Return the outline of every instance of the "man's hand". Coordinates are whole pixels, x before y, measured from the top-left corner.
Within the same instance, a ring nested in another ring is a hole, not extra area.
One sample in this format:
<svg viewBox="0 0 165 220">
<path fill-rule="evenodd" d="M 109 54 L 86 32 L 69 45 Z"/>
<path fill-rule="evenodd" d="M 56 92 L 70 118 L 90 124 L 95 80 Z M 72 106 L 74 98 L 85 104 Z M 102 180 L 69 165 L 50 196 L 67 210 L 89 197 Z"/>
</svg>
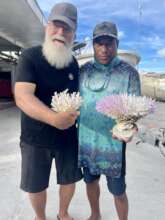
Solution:
<svg viewBox="0 0 165 220">
<path fill-rule="evenodd" d="M 80 113 L 77 111 L 72 111 L 56 113 L 36 97 L 35 94 L 36 85 L 32 83 L 18 82 L 17 82 L 15 86 L 15 97 L 17 106 L 24 112 L 32 118 L 43 122 L 62 130 L 70 127 L 75 124 L 75 120 L 76 120 Z"/>
<path fill-rule="evenodd" d="M 128 138 L 124 137 L 126 138 L 118 137 L 112 134 L 112 138 L 119 140 L 119 141 L 127 143 L 132 141 L 132 140 L 134 136 L 138 131 L 138 129 L 136 125 L 134 125 L 133 132 L 132 136 Z"/>
<path fill-rule="evenodd" d="M 55 119 L 53 123 L 53 126 L 61 130 L 67 129 L 75 124 L 75 122 L 80 113 L 77 111 L 67 111 L 69 112 L 64 112 L 54 113 L 56 114 Z"/>
</svg>

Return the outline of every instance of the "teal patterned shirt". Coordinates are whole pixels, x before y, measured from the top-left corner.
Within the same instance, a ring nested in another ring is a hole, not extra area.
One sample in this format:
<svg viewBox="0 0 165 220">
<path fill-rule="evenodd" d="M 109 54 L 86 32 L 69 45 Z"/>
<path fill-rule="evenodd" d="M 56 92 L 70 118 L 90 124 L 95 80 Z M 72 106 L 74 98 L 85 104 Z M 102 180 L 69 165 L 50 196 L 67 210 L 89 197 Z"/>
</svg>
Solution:
<svg viewBox="0 0 165 220">
<path fill-rule="evenodd" d="M 95 61 L 89 62 L 82 66 L 80 70 L 80 93 L 84 101 L 80 111 L 81 112 L 79 120 L 79 152 L 78 159 L 79 167 L 88 167 L 91 174 L 95 175 L 102 174 L 113 177 L 120 177 L 123 163 L 124 164 L 122 152 L 123 144 L 124 143 L 112 138 L 111 131 L 116 121 L 107 117 L 96 111 L 96 102 L 102 98 L 109 95 L 114 94 L 120 94 L 124 93 L 131 94 L 140 95 L 140 84 L 139 75 L 135 68 L 129 64 L 121 60 L 116 56 L 109 65 L 102 65 Z"/>
</svg>

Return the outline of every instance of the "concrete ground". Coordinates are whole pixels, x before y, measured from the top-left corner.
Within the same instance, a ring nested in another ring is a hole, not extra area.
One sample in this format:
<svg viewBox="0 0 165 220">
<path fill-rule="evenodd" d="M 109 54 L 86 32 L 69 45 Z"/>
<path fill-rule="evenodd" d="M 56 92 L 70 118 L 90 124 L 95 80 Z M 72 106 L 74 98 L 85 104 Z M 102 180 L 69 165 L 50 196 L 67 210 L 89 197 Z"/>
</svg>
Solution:
<svg viewBox="0 0 165 220">
<path fill-rule="evenodd" d="M 143 144 L 135 145 L 135 139 L 127 147 L 127 192 L 129 200 L 129 220 L 165 220 L 165 157 L 162 156 L 157 148 L 155 148 L 148 144 Z M 0 111 L 0 220 L 34 220 L 34 214 L 28 201 L 27 194 L 23 192 L 19 189 L 20 175 L 20 156 L 18 144 L 19 142 L 19 111 L 16 107 Z M 85 184 L 81 180 L 77 185 L 76 192 L 70 207 L 70 212 L 75 220 L 85 220 L 89 216 L 90 212 L 85 192 Z M 103 176 L 100 181 L 101 189 L 101 199 L 100 199 L 102 215 L 102 220 L 117 220 L 117 216 L 115 210 L 112 196 L 107 190 L 105 178 Z M 50 186 L 48 190 L 48 199 L 47 210 L 48 220 L 55 220 L 58 208 L 58 187 L 56 184 L 55 171 L 53 168 L 51 175 Z M 148 125 L 153 123 L 158 127 L 165 127 L 165 103 L 158 103 L 158 107 L 155 114 L 146 118 L 143 122 Z"/>
</svg>

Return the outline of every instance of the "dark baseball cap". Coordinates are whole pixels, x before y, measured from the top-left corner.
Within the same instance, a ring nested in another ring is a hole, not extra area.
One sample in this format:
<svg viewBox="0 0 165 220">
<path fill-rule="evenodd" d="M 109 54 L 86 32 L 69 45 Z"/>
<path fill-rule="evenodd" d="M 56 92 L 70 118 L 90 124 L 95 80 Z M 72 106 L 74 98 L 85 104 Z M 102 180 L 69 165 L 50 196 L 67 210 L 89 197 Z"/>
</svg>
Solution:
<svg viewBox="0 0 165 220">
<path fill-rule="evenodd" d="M 57 3 L 52 9 L 48 18 L 48 21 L 54 21 L 56 20 L 61 21 L 65 23 L 74 30 L 76 30 L 77 26 L 77 9 L 73 4 L 67 3 Z"/>
<path fill-rule="evenodd" d="M 94 29 L 93 34 L 93 39 L 95 39 L 102 36 L 107 36 L 112 37 L 118 39 L 118 33 L 116 25 L 112 22 L 108 21 L 104 21 L 104 22 L 97 24 Z"/>
</svg>

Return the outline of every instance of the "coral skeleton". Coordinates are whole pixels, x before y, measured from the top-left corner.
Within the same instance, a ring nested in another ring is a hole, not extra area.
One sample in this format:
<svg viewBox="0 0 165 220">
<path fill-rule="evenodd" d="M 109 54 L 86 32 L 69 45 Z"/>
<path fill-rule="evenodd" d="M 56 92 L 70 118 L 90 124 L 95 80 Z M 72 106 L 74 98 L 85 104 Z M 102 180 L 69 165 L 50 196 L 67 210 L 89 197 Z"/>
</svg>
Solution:
<svg viewBox="0 0 165 220">
<path fill-rule="evenodd" d="M 80 107 L 83 101 L 82 102 L 82 98 L 79 93 L 79 92 L 68 93 L 68 89 L 67 89 L 64 91 L 59 93 L 55 92 L 54 95 L 53 97 L 52 95 L 52 103 L 51 101 L 52 110 L 54 110 L 56 112 L 74 111 L 78 110 Z"/>
<path fill-rule="evenodd" d="M 135 123 L 138 119 L 142 118 L 147 115 L 154 112 L 155 108 L 155 100 L 152 99 L 145 96 L 139 96 L 123 94 L 119 94 L 121 95 L 113 95 L 105 97 L 96 103 L 96 110 L 101 113 L 116 120 L 117 125 L 114 126 L 112 132 L 115 136 L 122 138 L 128 138 L 132 136 L 133 132 L 133 128 L 135 127 Z"/>
</svg>

